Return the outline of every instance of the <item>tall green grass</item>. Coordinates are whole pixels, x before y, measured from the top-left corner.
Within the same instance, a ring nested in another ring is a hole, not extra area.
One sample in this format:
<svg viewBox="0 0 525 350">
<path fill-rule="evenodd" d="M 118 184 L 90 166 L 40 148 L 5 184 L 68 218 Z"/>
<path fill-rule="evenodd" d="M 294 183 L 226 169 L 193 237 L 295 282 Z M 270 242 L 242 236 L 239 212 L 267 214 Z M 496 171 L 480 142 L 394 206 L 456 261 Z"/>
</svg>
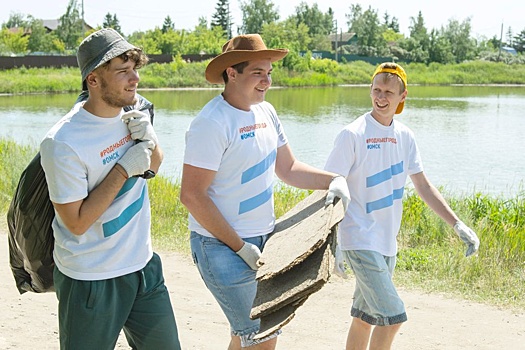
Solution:
<svg viewBox="0 0 525 350">
<path fill-rule="evenodd" d="M 25 93 L 46 93 L 69 92 L 79 91 L 81 88 L 81 82 L 80 71 L 76 68 L 27 68 L 23 67 L 21 68 L 4 70 L 0 70 L 0 93 L 12 93 L 16 94 Z"/>
<path fill-rule="evenodd" d="M 525 64 L 508 65 L 500 62 L 472 61 L 459 64 L 446 65 L 435 63 L 428 65 L 414 63 L 403 65 L 409 77 L 409 84 L 432 85 L 471 84 L 525 84 Z M 333 86 L 345 84 L 357 85 L 362 84 L 370 84 L 371 77 L 375 66 L 362 61 L 355 61 L 347 63 L 336 63 L 330 59 L 303 61 L 296 69 L 290 70 L 276 64 L 272 73 L 274 85 L 293 87 L 320 86 Z M 0 93 L 33 93 L 56 92 L 74 92 L 80 90 L 80 73 L 78 68 L 17 68 L 19 69 L 0 70 Z M 187 63 L 179 57 L 175 57 L 173 62 L 164 64 L 154 63 L 149 64 L 139 71 L 141 77 L 140 88 L 168 88 L 213 87 L 205 81 L 204 72 L 208 61 Z"/>
<path fill-rule="evenodd" d="M 400 245 L 396 278 L 401 284 L 421 288 L 427 291 L 437 291 L 460 295 L 469 299 L 482 302 L 487 301 L 505 307 L 525 308 L 525 228 L 523 215 L 525 210 L 524 192 L 519 192 L 512 198 L 501 198 L 478 193 L 460 198 L 451 197 L 447 200 L 458 216 L 478 234 L 481 242 L 478 254 L 467 259 L 464 255 L 466 247 L 451 228 L 432 212 L 413 190 L 409 190 L 404 203 L 404 214 L 398 241 Z"/>
<path fill-rule="evenodd" d="M 399 285 L 428 291 L 460 295 L 468 299 L 514 309 L 525 309 L 525 205 L 525 192 L 521 191 L 512 198 L 500 198 L 478 193 L 456 197 L 445 195 L 452 208 L 464 222 L 476 231 L 481 241 L 480 249 L 477 255 L 465 259 L 465 246 L 452 230 L 428 208 L 412 189 L 407 189 L 401 230 L 398 239 L 399 245 L 398 262 L 395 279 Z M 152 210 L 152 228 L 154 245 L 157 249 L 178 251 L 189 255 L 189 234 L 187 226 L 188 212 L 179 200 L 180 185 L 177 180 L 159 176 L 149 181 L 149 187 Z M 0 167 L 4 170 L 0 182 L 0 211 L 4 216 L 8 207 L 22 171 L 36 153 L 35 148 L 18 145 L 10 140 L 0 139 Z M 309 191 L 299 190 L 279 184 L 276 189 L 275 200 L 276 216 L 279 217 L 308 195 Z"/>
<path fill-rule="evenodd" d="M 25 146 L 19 145 L 12 140 L 4 139 L 0 139 L 0 167 L 2 174 L 0 177 L 0 213 L 6 213 L 9 207 L 13 195 L 16 189 L 20 175 L 29 162 L 37 154 L 33 146 Z"/>
</svg>

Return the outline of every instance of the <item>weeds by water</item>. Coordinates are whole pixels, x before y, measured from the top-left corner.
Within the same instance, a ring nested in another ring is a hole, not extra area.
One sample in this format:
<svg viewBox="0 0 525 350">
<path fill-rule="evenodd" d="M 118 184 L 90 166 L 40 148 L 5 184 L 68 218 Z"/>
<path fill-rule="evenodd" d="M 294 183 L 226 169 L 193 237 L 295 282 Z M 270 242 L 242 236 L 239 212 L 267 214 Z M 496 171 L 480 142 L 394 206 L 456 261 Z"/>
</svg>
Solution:
<svg viewBox="0 0 525 350">
<path fill-rule="evenodd" d="M 409 76 L 410 84 L 431 85 L 470 84 L 522 84 L 525 80 L 525 65 L 509 65 L 499 62 L 475 61 L 458 64 L 447 65 L 435 63 L 428 65 L 417 63 L 403 65 Z M 272 73 L 274 85 L 290 87 L 323 86 L 334 86 L 344 84 L 369 84 L 375 66 L 363 61 L 354 61 L 346 63 L 340 63 L 327 59 L 319 59 L 315 60 L 305 57 L 291 70 L 276 64 Z M 80 73 L 78 69 L 73 67 L 63 68 L 21 68 L 0 70 L 0 93 L 38 93 L 61 92 L 78 92 L 80 88 Z M 213 87 L 205 81 L 204 72 L 208 61 L 187 63 L 179 57 L 175 57 L 172 63 L 150 63 L 139 71 L 141 79 L 140 88 L 166 88 Z"/>
<path fill-rule="evenodd" d="M 445 195 L 452 208 L 464 222 L 476 231 L 481 240 L 480 251 L 473 257 L 465 258 L 465 246 L 452 230 L 430 210 L 413 190 L 407 188 L 402 225 L 398 239 L 399 243 L 398 263 L 395 278 L 398 285 L 428 291 L 459 295 L 468 299 L 514 309 L 525 309 L 525 215 L 525 191 L 519 191 L 513 198 L 501 198 L 478 193 L 456 197 Z M 189 254 L 189 233 L 187 227 L 187 209 L 179 202 L 180 183 L 175 179 L 160 176 L 148 181 L 152 208 L 152 228 L 154 244 L 160 250 L 173 250 Z M 37 152 L 32 146 L 21 146 L 12 141 L 0 138 L 0 166 L 4 173 L 0 180 L 0 212 L 5 215 L 21 173 Z M 275 199 L 276 215 L 281 216 L 310 192 L 279 185 L 276 189 Z"/>
</svg>

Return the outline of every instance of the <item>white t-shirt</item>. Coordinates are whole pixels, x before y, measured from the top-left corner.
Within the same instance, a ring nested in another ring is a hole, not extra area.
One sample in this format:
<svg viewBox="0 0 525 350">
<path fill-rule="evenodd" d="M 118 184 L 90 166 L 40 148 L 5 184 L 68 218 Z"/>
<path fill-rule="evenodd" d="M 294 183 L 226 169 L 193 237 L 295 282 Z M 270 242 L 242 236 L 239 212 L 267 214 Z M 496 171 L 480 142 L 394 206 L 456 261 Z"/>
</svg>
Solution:
<svg viewBox="0 0 525 350">
<path fill-rule="evenodd" d="M 150 206 L 146 181 L 137 177 L 128 179 L 111 205 L 83 235 L 75 235 L 68 230 L 59 216 L 55 215 L 53 226 L 55 240 L 54 253 L 54 260 L 59 270 L 69 277 L 80 280 L 99 280 L 117 277 L 142 269 L 152 257 L 152 249 L 150 235 Z M 112 118 L 101 118 L 89 113 L 79 103 L 48 132 L 40 146 L 41 162 L 45 172 L 51 201 L 61 204 L 70 203 L 86 198 L 91 191 L 100 184 L 127 149 L 134 144 L 127 127 L 121 120 L 119 115 Z"/>
<path fill-rule="evenodd" d="M 377 122 L 368 112 L 344 128 L 336 138 L 333 150 L 328 158 L 325 169 L 346 176 L 351 198 L 345 217 L 339 226 L 339 241 L 342 250 L 374 250 L 385 256 L 394 256 L 397 252 L 397 243 L 396 239 L 400 226 L 402 214 L 402 199 L 407 176 L 422 172 L 423 168 L 414 135 L 410 129 L 395 119 L 390 126 L 385 126 Z"/>
<path fill-rule="evenodd" d="M 244 111 L 234 108 L 219 95 L 210 101 L 193 121 L 186 133 L 186 145 L 184 159 L 185 164 L 217 172 L 208 190 L 209 196 L 227 221 L 242 238 L 254 237 L 272 232 L 275 224 L 273 189 L 277 149 L 288 142 L 275 109 L 267 101 L 252 106 L 250 111 Z M 189 229 L 205 236 L 212 237 L 214 236 L 200 225 L 190 213 L 189 220 Z"/>
</svg>

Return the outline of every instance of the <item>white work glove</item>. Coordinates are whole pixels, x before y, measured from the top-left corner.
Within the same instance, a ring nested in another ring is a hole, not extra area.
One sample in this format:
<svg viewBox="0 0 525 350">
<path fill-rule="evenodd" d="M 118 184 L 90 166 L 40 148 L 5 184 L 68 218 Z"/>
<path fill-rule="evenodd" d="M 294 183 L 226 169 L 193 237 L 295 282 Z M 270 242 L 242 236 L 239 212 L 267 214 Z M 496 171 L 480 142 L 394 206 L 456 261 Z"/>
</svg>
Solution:
<svg viewBox="0 0 525 350">
<path fill-rule="evenodd" d="M 480 242 L 475 232 L 467 226 L 461 221 L 458 221 L 454 226 L 455 231 L 461 239 L 468 247 L 465 256 L 468 257 L 473 254 L 478 250 Z"/>
<path fill-rule="evenodd" d="M 259 248 L 255 245 L 248 242 L 245 242 L 242 248 L 238 251 L 235 253 L 238 255 L 249 265 L 252 270 L 258 270 L 258 267 L 257 262 L 261 256 L 261 252 Z"/>
<path fill-rule="evenodd" d="M 345 260 L 342 254 L 342 252 L 338 244 L 336 245 L 335 258 L 335 263 L 333 271 L 334 273 L 335 274 L 344 279 L 345 279 L 349 278 L 346 272 Z"/>
<path fill-rule="evenodd" d="M 126 112 L 121 116 L 121 120 L 126 123 L 131 134 L 131 138 L 134 140 L 143 141 L 152 141 L 154 145 L 152 149 L 154 149 L 158 143 L 158 139 L 156 134 L 151 123 L 150 116 L 146 113 L 136 110 L 133 110 Z"/>
<path fill-rule="evenodd" d="M 146 141 L 137 143 L 128 149 L 124 155 L 119 159 L 117 163 L 121 165 L 124 169 L 129 177 L 143 175 L 145 171 L 149 170 L 150 167 L 152 150 L 151 150 L 153 142 L 151 141 Z"/>
<path fill-rule="evenodd" d="M 339 197 L 342 201 L 345 213 L 346 212 L 348 205 L 351 200 L 348 187 L 346 180 L 342 175 L 338 175 L 333 178 L 329 186 L 328 193 L 325 202 L 325 206 L 333 204 L 335 197 Z"/>
</svg>

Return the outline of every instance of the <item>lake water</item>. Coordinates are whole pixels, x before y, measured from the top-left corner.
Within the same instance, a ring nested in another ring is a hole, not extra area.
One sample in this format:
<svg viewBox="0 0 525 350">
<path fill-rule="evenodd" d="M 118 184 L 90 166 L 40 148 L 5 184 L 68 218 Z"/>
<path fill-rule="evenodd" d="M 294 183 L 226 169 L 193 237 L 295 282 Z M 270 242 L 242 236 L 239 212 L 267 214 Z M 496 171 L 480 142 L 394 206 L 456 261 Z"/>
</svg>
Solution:
<svg viewBox="0 0 525 350">
<path fill-rule="evenodd" d="M 522 190 L 525 177 L 525 87 L 503 87 L 499 86 L 467 87 L 462 86 L 432 87 L 413 86 L 409 88 L 409 93 L 404 112 L 396 117 L 414 131 L 421 153 L 426 174 L 434 184 L 456 194 L 468 194 L 474 191 L 498 195 L 511 196 Z M 318 167 L 322 167 L 332 147 L 335 137 L 342 127 L 370 109 L 369 88 L 351 86 L 330 88 L 286 89 L 273 88 L 267 95 L 267 100 L 274 105 L 281 119 L 293 150 L 298 159 Z M 189 124 L 205 103 L 218 94 L 221 90 L 176 90 L 172 91 L 143 91 L 139 93 L 155 104 L 155 127 L 166 156 L 160 172 L 166 176 L 177 179 L 180 175 L 184 145 L 184 134 Z M 0 96 L 0 137 L 11 138 L 18 142 L 37 146 L 47 130 L 69 110 L 76 98 L 76 94 Z"/>
</svg>

